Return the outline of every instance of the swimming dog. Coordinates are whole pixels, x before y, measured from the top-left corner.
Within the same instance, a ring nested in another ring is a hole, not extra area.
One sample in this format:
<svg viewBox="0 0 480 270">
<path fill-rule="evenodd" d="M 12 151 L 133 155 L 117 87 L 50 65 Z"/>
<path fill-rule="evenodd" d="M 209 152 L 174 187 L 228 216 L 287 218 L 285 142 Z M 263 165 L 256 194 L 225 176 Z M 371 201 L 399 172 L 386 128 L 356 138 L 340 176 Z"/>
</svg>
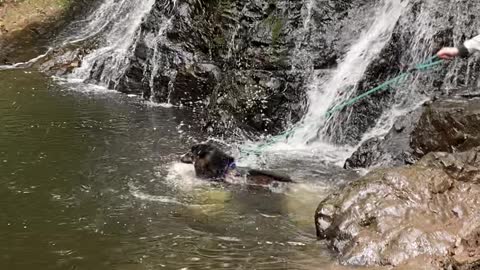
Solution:
<svg viewBox="0 0 480 270">
<path fill-rule="evenodd" d="M 267 186 L 275 182 L 292 183 L 292 179 L 288 176 L 268 171 L 242 168 L 237 168 L 234 158 L 224 152 L 217 147 L 211 144 L 197 144 L 192 147 L 190 152 L 183 155 L 180 159 L 182 163 L 193 164 L 195 169 L 196 176 L 203 179 L 224 182 L 229 178 L 237 178 L 241 177 L 245 179 L 248 185 Z"/>
</svg>

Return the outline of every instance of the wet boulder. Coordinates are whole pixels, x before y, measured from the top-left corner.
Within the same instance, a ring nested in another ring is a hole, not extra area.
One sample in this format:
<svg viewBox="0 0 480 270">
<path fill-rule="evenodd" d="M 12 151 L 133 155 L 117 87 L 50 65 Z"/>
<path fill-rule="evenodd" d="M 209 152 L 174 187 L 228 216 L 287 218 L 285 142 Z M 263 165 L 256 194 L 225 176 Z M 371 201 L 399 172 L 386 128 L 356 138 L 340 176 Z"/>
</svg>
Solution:
<svg viewBox="0 0 480 270">
<path fill-rule="evenodd" d="M 415 163 L 419 159 L 431 152 L 459 152 L 468 150 L 474 147 L 480 146 L 480 137 L 477 132 L 480 128 L 480 103 L 479 94 L 469 87 L 464 89 L 455 91 L 454 96 L 437 98 L 424 104 L 424 106 L 404 116 L 399 117 L 391 129 L 386 135 L 365 140 L 345 163 L 344 168 L 362 168 L 386 166 L 396 166 Z"/>
<path fill-rule="evenodd" d="M 374 171 L 359 180 L 348 185 L 342 190 L 330 196 L 320 203 L 315 215 L 315 220 L 318 238 L 327 240 L 332 249 L 337 252 L 340 262 L 344 264 L 363 266 L 381 265 L 386 266 L 396 266 L 410 261 L 419 256 L 441 259 L 443 265 L 460 266 L 470 270 L 472 265 L 478 265 L 480 245 L 479 237 L 480 233 L 480 168 L 479 147 L 470 151 L 454 154 L 437 152 L 428 154 L 415 165 Z"/>
<path fill-rule="evenodd" d="M 83 57 L 88 53 L 88 49 L 83 48 L 79 47 L 65 47 L 53 50 L 48 52 L 45 57 L 34 63 L 34 65 L 38 67 L 39 70 L 49 75 L 54 75 L 59 76 L 68 74 L 73 72 L 73 70 L 81 66 Z"/>
<path fill-rule="evenodd" d="M 173 104 L 192 105 L 197 102 L 204 102 L 211 94 L 216 85 L 220 82 L 222 74 L 220 69 L 216 65 L 207 63 L 197 63 L 193 65 L 180 70 L 176 72 L 175 79 L 169 90 L 168 99 Z"/>
<path fill-rule="evenodd" d="M 480 137 L 479 133 L 480 127 L 480 99 L 469 99 L 459 97 L 455 98 L 438 100 L 426 106 L 425 110 L 412 134 L 411 146 L 415 151 L 415 155 L 420 157 L 430 152 L 438 151 L 451 152 L 465 151 L 473 147 L 480 146 Z"/>
<path fill-rule="evenodd" d="M 362 143 L 349 159 L 347 159 L 343 167 L 347 169 L 358 168 L 365 168 L 387 166 L 399 166 L 407 164 L 412 164 L 418 159 L 412 154 L 413 150 L 410 146 L 411 134 L 416 127 L 416 123 L 423 111 L 423 107 L 398 118 L 391 129 L 386 135 L 369 139 Z"/>
</svg>

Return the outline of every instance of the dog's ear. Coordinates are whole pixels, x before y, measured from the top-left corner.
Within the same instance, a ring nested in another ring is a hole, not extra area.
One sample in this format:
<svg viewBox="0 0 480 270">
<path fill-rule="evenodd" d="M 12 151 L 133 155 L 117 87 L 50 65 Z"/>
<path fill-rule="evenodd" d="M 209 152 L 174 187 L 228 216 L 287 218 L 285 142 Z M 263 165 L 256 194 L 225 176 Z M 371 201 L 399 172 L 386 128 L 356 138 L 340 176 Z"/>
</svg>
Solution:
<svg viewBox="0 0 480 270">
<path fill-rule="evenodd" d="M 197 151 L 197 150 L 200 146 L 200 144 L 195 144 L 197 145 L 193 145 L 191 148 L 191 152 L 195 154 Z"/>
<path fill-rule="evenodd" d="M 199 158 L 205 158 L 207 154 L 213 150 L 212 146 L 204 144 L 199 144 L 192 147 L 192 151 L 193 155 L 197 156 Z"/>
</svg>

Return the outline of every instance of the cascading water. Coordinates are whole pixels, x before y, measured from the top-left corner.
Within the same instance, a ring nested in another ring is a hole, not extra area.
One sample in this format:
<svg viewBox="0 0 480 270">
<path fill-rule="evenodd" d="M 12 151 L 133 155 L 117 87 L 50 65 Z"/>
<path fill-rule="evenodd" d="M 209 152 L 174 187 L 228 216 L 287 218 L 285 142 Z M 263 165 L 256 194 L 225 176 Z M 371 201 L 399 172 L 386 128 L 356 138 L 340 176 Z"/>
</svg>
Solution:
<svg viewBox="0 0 480 270">
<path fill-rule="evenodd" d="M 101 84 L 114 88 L 129 65 L 129 56 L 131 55 L 133 46 L 138 39 L 140 32 L 140 26 L 144 17 L 153 7 L 155 0 L 145 0 L 141 1 L 125 0 L 118 1 L 114 0 L 105 0 L 101 6 L 87 19 L 87 23 L 79 34 L 69 39 L 67 42 L 72 43 L 80 42 L 95 36 L 102 34 L 101 45 L 83 59 L 82 66 L 74 71 L 70 78 L 77 79 L 86 80 L 91 78 L 93 73 L 97 73 L 95 80 Z"/>
<path fill-rule="evenodd" d="M 265 150 L 298 151 L 321 156 L 328 161 L 341 164 L 351 155 L 353 147 L 332 145 L 329 138 L 324 129 L 329 120 L 324 116 L 329 109 L 351 97 L 348 92 L 353 93 L 352 89 L 362 78 L 368 66 L 377 56 L 390 38 L 394 28 L 407 5 L 409 1 L 395 0 L 383 0 L 378 5 L 374 20 L 369 29 L 363 32 L 358 40 L 354 42 L 343 59 L 338 66 L 328 78 L 318 77 L 309 84 L 308 100 L 309 104 L 307 112 L 302 121 L 293 128 L 293 133 L 286 139 L 269 146 Z"/>
<path fill-rule="evenodd" d="M 152 33 L 148 34 L 145 38 L 146 44 L 149 48 L 153 48 L 153 56 L 151 61 L 152 65 L 151 70 L 149 74 L 147 73 L 148 69 L 147 67 L 144 71 L 144 76 L 149 78 L 149 87 L 151 92 L 154 92 L 155 84 L 155 78 L 158 74 L 160 70 L 168 70 L 170 71 L 168 75 L 170 79 L 168 87 L 170 94 L 172 86 L 172 83 L 176 75 L 176 70 L 170 69 L 168 66 L 169 62 L 162 59 L 163 55 L 159 50 L 159 45 L 167 41 L 165 38 L 165 33 L 171 26 L 172 22 L 172 18 L 164 18 L 161 26 L 156 35 Z M 167 99 L 167 103 L 162 105 L 170 105 L 170 97 L 168 94 Z M 152 95 L 149 99 L 154 102 Z"/>
<path fill-rule="evenodd" d="M 325 116 L 326 112 L 334 105 L 346 100 L 349 96 L 346 92 L 356 85 L 362 77 L 371 61 L 376 57 L 389 39 L 395 25 L 402 14 L 406 5 L 405 1 L 397 0 L 384 0 L 376 14 L 376 18 L 372 25 L 350 49 L 330 79 L 325 82 L 314 81 L 310 86 L 310 90 L 308 94 L 309 100 L 309 110 L 299 126 L 295 129 L 295 133 L 289 140 L 289 144 L 304 144 L 316 138 L 318 131 L 321 130 L 321 136 L 317 139 L 320 141 L 328 141 L 328 135 L 324 133 L 323 128 L 327 120 Z"/>
<path fill-rule="evenodd" d="M 357 146 L 372 138 L 381 136 L 387 133 L 394 124 L 398 117 L 406 114 L 422 104 L 428 99 L 429 93 L 425 93 L 421 90 L 426 88 L 425 85 L 428 85 L 430 80 L 428 76 L 421 76 L 424 74 L 417 74 L 410 83 L 408 87 L 392 90 L 395 94 L 392 103 L 392 107 L 385 111 L 377 121 L 376 126 L 363 135 L 361 142 Z M 420 63 L 429 58 L 433 49 L 433 40 L 436 32 L 432 22 L 432 13 L 433 7 L 428 5 L 436 5 L 436 1 L 427 1 L 414 22 L 410 21 L 406 18 L 399 22 L 405 25 L 411 24 L 413 29 L 415 29 L 409 50 L 402 59 L 402 63 L 405 67 L 412 63 Z"/>
<path fill-rule="evenodd" d="M 292 70 L 306 70 L 306 72 L 312 72 L 313 68 L 313 63 L 312 56 L 305 50 L 302 47 L 309 37 L 309 33 L 312 29 L 312 23 L 311 23 L 313 4 L 314 6 L 314 0 L 308 0 L 303 4 L 302 13 L 302 17 L 304 18 L 303 22 L 303 26 L 300 30 L 298 35 L 300 39 L 296 42 L 294 54 L 295 56 L 292 60 Z"/>
</svg>

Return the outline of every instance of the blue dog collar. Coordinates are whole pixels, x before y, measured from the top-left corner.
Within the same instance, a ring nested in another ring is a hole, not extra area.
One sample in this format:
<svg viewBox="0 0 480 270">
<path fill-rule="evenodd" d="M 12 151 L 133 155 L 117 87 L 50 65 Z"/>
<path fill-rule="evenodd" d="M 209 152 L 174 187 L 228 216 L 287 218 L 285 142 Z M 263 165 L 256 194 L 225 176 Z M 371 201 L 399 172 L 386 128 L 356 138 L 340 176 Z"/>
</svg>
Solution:
<svg viewBox="0 0 480 270">
<path fill-rule="evenodd" d="M 227 176 L 229 170 L 237 169 L 236 168 L 236 163 L 234 162 L 230 162 L 232 163 L 227 164 L 227 166 L 226 166 L 224 171 L 223 174 L 224 177 Z"/>
</svg>

